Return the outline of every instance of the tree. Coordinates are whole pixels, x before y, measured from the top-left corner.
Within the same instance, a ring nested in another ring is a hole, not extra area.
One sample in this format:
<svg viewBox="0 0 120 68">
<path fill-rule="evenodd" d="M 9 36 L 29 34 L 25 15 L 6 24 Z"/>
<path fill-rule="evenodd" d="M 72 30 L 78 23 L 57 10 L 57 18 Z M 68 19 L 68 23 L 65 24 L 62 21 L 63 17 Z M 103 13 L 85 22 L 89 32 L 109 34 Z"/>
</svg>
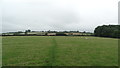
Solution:
<svg viewBox="0 0 120 68">
<path fill-rule="evenodd" d="M 29 29 L 27 30 L 25 30 L 25 35 L 27 35 L 29 34 L 27 33 L 32 31 Z"/>
<path fill-rule="evenodd" d="M 120 25 L 105 25 L 101 26 L 97 26 L 99 27 L 95 28 L 94 33 L 95 36 L 105 37 L 109 37 L 120 38 Z"/>
<path fill-rule="evenodd" d="M 28 28 L 27 32 L 31 32 L 30 28 L 29 30 Z"/>
</svg>

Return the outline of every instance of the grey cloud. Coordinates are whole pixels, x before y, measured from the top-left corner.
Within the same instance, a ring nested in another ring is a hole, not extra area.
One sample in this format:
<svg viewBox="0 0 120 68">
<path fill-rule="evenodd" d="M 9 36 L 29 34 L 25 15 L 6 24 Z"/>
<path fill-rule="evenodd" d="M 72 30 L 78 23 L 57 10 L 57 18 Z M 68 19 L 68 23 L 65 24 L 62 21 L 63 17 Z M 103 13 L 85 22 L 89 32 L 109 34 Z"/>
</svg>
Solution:
<svg viewBox="0 0 120 68">
<path fill-rule="evenodd" d="M 19 1 L 13 0 L 5 0 L 5 2 L 3 4 L 3 11 L 2 15 L 3 22 L 3 32 L 12 31 L 16 31 L 20 30 L 23 31 L 28 28 L 32 30 L 73 30 L 88 31 L 93 32 L 94 28 L 98 26 L 98 25 L 107 24 L 113 23 L 114 24 L 118 23 L 117 18 L 117 6 L 114 7 L 116 8 L 111 7 L 110 5 L 114 5 L 115 2 L 113 0 L 109 0 L 110 3 L 109 6 L 104 7 L 100 7 L 100 5 L 97 5 L 101 8 L 98 8 L 91 4 L 89 4 L 93 6 L 89 7 L 87 7 L 83 4 L 81 2 L 83 1 L 77 0 L 70 0 L 68 3 L 68 0 L 33 0 L 17 0 Z M 101 3 L 105 1 L 103 0 L 101 0 Z M 93 8 L 91 10 L 91 7 L 95 7 Z M 104 2 L 107 4 L 107 1 Z M 85 3 L 84 1 L 83 3 Z M 112 3 L 113 1 L 114 3 Z"/>
</svg>

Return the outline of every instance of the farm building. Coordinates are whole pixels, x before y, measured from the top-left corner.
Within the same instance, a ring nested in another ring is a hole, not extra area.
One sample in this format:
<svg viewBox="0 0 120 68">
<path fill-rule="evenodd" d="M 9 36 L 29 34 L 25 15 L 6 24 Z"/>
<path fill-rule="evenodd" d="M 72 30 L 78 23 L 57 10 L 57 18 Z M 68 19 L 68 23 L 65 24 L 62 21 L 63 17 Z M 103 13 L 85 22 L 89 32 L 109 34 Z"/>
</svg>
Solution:
<svg viewBox="0 0 120 68">
<path fill-rule="evenodd" d="M 56 36 L 56 33 L 47 33 L 48 36 Z"/>
<path fill-rule="evenodd" d="M 72 33 L 63 33 L 69 36 L 70 35 L 72 35 Z"/>
<path fill-rule="evenodd" d="M 23 33 L 19 33 L 19 35 L 25 35 L 24 31 Z"/>
<path fill-rule="evenodd" d="M 74 35 L 74 36 L 81 35 L 83 34 L 81 33 L 63 33 L 69 36 Z"/>
<path fill-rule="evenodd" d="M 44 32 L 29 32 L 26 34 L 31 35 L 41 35 L 42 36 L 47 34 Z"/>
<path fill-rule="evenodd" d="M 12 33 L 4 33 L 1 35 L 15 35 Z"/>
<path fill-rule="evenodd" d="M 38 32 L 37 35 L 41 35 L 42 36 L 46 35 L 46 32 Z"/>
<path fill-rule="evenodd" d="M 72 35 L 83 35 L 80 33 L 72 33 Z"/>
<path fill-rule="evenodd" d="M 35 32 L 27 32 L 28 35 L 37 35 L 37 33 Z"/>
</svg>

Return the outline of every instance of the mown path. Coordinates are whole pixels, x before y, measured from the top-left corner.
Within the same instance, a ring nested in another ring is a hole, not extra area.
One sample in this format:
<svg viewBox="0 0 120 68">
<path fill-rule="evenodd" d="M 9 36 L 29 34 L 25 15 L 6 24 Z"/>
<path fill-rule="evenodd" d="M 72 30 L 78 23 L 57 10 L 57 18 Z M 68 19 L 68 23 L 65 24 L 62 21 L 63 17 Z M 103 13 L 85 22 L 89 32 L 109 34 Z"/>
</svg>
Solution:
<svg viewBox="0 0 120 68">
<path fill-rule="evenodd" d="M 53 37 L 51 41 L 52 45 L 50 48 L 49 55 L 49 59 L 45 62 L 47 63 L 46 66 L 54 66 L 55 59 L 56 57 L 55 58 L 57 44 L 55 37 L 54 39 Z"/>
</svg>

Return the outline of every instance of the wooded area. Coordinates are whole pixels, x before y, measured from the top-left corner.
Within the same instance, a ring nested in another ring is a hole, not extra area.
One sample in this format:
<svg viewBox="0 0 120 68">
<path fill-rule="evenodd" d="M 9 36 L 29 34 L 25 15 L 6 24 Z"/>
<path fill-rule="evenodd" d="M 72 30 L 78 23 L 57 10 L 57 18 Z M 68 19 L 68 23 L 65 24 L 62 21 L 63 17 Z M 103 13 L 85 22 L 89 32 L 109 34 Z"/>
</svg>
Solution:
<svg viewBox="0 0 120 68">
<path fill-rule="evenodd" d="M 120 38 L 120 25 L 104 25 L 102 26 L 97 26 L 99 27 L 95 28 L 94 33 L 95 36 L 104 37 L 109 37 L 116 38 Z"/>
</svg>

